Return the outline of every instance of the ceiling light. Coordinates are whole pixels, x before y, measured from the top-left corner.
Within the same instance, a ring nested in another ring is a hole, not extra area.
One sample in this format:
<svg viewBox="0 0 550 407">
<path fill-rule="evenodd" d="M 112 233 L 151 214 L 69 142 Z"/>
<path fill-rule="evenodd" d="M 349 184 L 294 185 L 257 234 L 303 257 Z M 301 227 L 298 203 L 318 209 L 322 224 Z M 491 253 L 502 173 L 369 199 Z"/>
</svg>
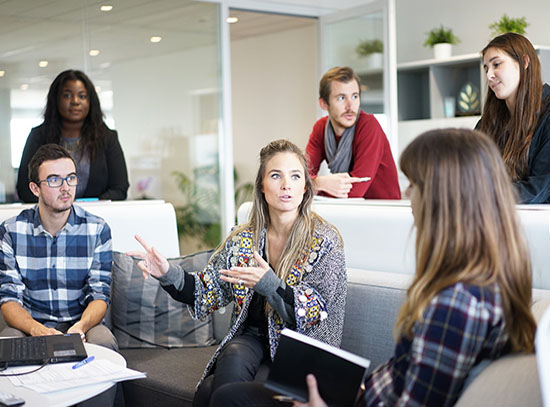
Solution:
<svg viewBox="0 0 550 407">
<path fill-rule="evenodd" d="M 232 16 L 228 17 L 227 16 L 226 22 L 230 24 L 233 24 L 238 22 L 240 20 L 236 17 L 230 17 Z"/>
<path fill-rule="evenodd" d="M 162 39 L 162 37 L 160 36 L 153 36 L 150 38 L 150 42 L 155 43 L 157 43 L 161 41 Z"/>
<path fill-rule="evenodd" d="M 99 86 L 95 86 L 95 89 L 96 93 L 100 93 L 101 91 L 101 87 Z"/>
<path fill-rule="evenodd" d="M 3 77 L 5 75 L 5 71 L 4 70 L 0 70 L 0 77 Z"/>
<path fill-rule="evenodd" d="M 27 84 L 22 84 L 20 87 L 20 89 L 24 91 L 28 89 L 29 87 L 29 85 Z"/>
<path fill-rule="evenodd" d="M 38 67 L 44 68 L 48 66 L 48 61 L 44 60 L 40 60 L 42 61 L 39 61 L 38 65 L 40 66 Z"/>
<path fill-rule="evenodd" d="M 104 62 L 99 65 L 99 67 L 102 69 L 106 69 L 110 67 L 111 65 L 111 63 L 109 62 Z"/>
<path fill-rule="evenodd" d="M 101 5 L 100 10 L 106 12 L 110 11 L 114 8 L 113 7 L 112 5 L 104 4 L 106 5 Z"/>
<path fill-rule="evenodd" d="M 100 50 L 95 49 L 91 49 L 89 52 L 89 55 L 93 57 L 96 56 L 98 56 L 100 54 Z"/>
</svg>

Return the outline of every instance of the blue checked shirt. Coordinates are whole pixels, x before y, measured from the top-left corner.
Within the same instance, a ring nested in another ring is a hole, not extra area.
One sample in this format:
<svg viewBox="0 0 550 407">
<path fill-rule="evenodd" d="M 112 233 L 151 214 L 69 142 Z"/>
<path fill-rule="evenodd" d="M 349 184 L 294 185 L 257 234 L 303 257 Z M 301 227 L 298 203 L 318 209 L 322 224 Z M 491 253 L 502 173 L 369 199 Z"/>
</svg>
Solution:
<svg viewBox="0 0 550 407">
<path fill-rule="evenodd" d="M 365 382 L 366 390 L 359 404 L 363 406 L 434 406 L 441 407 L 454 405 L 461 393 L 465 380 L 473 366 L 483 359 L 494 359 L 508 352 L 508 338 L 500 293 L 496 283 L 483 287 L 458 283 L 443 290 L 435 296 L 424 311 L 423 320 L 414 324 L 412 340 L 402 336 L 396 345 L 394 357 L 376 369 Z"/>
<path fill-rule="evenodd" d="M 0 304 L 9 301 L 17 301 L 28 311 L 34 319 L 49 327 L 54 327 L 57 323 L 78 321 L 87 305 L 93 300 L 103 300 L 109 303 L 110 293 L 112 258 L 111 230 L 104 220 L 87 212 L 79 206 L 73 205 L 67 222 L 55 238 L 42 227 L 37 206 L 23 211 L 17 216 L 7 220 L 0 225 Z"/>
</svg>

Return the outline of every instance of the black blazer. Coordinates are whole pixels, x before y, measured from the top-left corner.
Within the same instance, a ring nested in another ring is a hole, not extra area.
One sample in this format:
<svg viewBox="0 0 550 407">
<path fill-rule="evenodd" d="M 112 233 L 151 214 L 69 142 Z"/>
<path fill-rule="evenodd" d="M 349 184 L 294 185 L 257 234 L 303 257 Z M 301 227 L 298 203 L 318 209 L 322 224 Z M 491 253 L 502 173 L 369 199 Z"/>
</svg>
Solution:
<svg viewBox="0 0 550 407">
<path fill-rule="evenodd" d="M 127 170 L 123 152 L 118 139 L 117 132 L 109 129 L 106 137 L 103 148 L 97 151 L 94 159 L 90 164 L 90 173 L 88 183 L 83 197 L 90 198 L 96 198 L 108 200 L 122 200 L 126 199 L 129 186 Z M 28 186 L 29 182 L 28 165 L 36 151 L 43 145 L 47 143 L 44 126 L 43 124 L 32 129 L 27 139 L 21 160 L 17 180 L 17 192 L 20 199 L 24 202 L 37 202 L 37 198 L 30 190 Z"/>
</svg>

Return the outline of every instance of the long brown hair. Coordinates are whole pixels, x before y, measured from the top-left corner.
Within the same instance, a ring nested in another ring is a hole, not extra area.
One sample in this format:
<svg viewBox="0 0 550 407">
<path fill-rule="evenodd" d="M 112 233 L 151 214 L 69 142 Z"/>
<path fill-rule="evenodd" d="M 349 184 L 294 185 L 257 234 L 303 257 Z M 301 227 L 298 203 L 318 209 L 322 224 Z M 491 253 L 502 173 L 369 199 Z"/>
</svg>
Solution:
<svg viewBox="0 0 550 407">
<path fill-rule="evenodd" d="M 520 76 L 514 111 L 511 116 L 504 100 L 498 99 L 492 90 L 488 87 L 486 100 L 483 111 L 481 130 L 490 136 L 496 143 L 501 152 L 505 164 L 514 182 L 521 179 L 527 175 L 529 147 L 538 122 L 541 109 L 542 91 L 543 84 L 542 82 L 540 61 L 533 46 L 528 39 L 517 33 L 507 33 L 496 37 L 482 50 L 482 58 L 490 48 L 499 49 L 507 54 L 518 63 Z M 526 56 L 530 62 L 525 66 Z"/>
<path fill-rule="evenodd" d="M 302 201 L 298 209 L 298 214 L 274 271 L 281 278 L 285 280 L 292 267 L 303 251 L 308 249 L 311 242 L 316 221 L 326 223 L 323 219 L 313 212 L 311 208 L 315 192 L 313 183 L 307 169 L 307 164 L 304 154 L 300 148 L 288 140 L 280 139 L 271 142 L 260 150 L 260 164 L 255 181 L 253 203 L 249 221 L 235 228 L 225 241 L 218 247 L 217 252 L 223 249 L 228 240 L 245 229 L 252 229 L 253 233 L 254 249 L 258 251 L 260 237 L 264 229 L 268 227 L 270 223 L 269 207 L 262 190 L 263 181 L 267 164 L 277 153 L 292 153 L 296 155 L 302 164 L 305 181 L 305 190 Z"/>
<path fill-rule="evenodd" d="M 482 133 L 463 129 L 441 129 L 427 132 L 419 136 L 406 147 L 400 159 L 400 167 L 414 187 L 418 188 L 420 202 L 414 206 L 415 225 L 417 229 L 416 246 L 416 273 L 405 302 L 399 313 L 395 333 L 411 337 L 414 323 L 420 320 L 427 305 L 438 292 L 458 282 L 483 286 L 496 282 L 501 293 L 507 329 L 514 350 L 532 352 L 536 325 L 530 310 L 532 282 L 530 258 L 526 242 L 521 230 L 515 207 L 516 197 L 508 175 L 497 148 L 491 140 Z"/>
</svg>

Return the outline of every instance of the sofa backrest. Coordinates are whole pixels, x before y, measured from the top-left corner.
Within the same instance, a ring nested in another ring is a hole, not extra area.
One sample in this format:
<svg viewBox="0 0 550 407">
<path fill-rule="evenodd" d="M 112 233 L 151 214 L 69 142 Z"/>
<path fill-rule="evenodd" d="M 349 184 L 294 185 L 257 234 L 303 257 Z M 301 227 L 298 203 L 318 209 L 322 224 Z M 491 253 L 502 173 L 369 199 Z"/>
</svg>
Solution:
<svg viewBox="0 0 550 407">
<path fill-rule="evenodd" d="M 325 199 L 321 201 L 314 201 L 313 208 L 323 218 L 337 227 L 343 237 L 347 267 L 366 270 L 408 274 L 414 274 L 415 266 L 415 231 L 413 227 L 413 218 L 409 201 L 405 200 L 390 201 L 374 200 L 339 200 L 333 199 L 329 201 Z M 533 288 L 538 289 L 550 290 L 550 205 L 517 205 L 517 211 L 528 242 L 533 269 Z M 251 208 L 251 201 L 240 206 L 238 213 L 238 223 L 246 222 Z"/>
<path fill-rule="evenodd" d="M 137 233 L 167 257 L 178 257 L 180 253 L 175 211 L 172 204 L 159 200 L 137 200 L 135 201 L 116 201 L 78 202 L 85 210 L 104 219 L 110 225 L 112 236 L 113 250 L 123 252 L 142 249 L 133 236 Z M 16 216 L 24 209 L 31 208 L 35 204 L 6 204 L 0 206 L 0 223 L 9 218 Z"/>
</svg>

